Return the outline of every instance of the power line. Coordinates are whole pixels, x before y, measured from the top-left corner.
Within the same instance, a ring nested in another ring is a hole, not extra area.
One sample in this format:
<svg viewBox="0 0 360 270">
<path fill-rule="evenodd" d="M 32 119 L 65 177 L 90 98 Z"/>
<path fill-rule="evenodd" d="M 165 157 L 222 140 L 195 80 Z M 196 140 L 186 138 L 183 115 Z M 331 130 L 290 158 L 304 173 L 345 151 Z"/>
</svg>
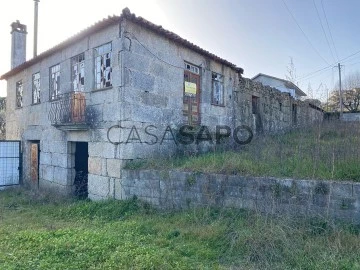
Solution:
<svg viewBox="0 0 360 270">
<path fill-rule="evenodd" d="M 318 18 L 323 32 L 328 46 L 330 50 L 332 57 L 334 61 L 335 63 L 336 61 L 336 59 L 335 58 L 332 50 L 328 39 L 324 28 L 322 22 L 318 9 L 316 5 L 315 0 L 313 0 L 313 2 L 316 12 Z"/>
<path fill-rule="evenodd" d="M 309 73 L 299 78 L 299 81 L 306 79 L 309 77 L 314 77 L 311 75 L 313 75 L 320 72 L 325 70 L 331 67 L 332 67 L 332 65 L 328 65 L 330 66 L 327 66 L 323 68 L 317 70 Z"/>
<path fill-rule="evenodd" d="M 356 62 L 360 60 L 359 57 L 360 59 L 360 55 L 359 55 L 352 57 L 352 58 L 345 61 L 344 62 L 348 63 L 346 64 L 351 64 L 351 62 Z"/>
<path fill-rule="evenodd" d="M 339 62 L 342 62 L 347 59 L 355 55 L 360 53 L 360 50 L 356 52 L 340 60 Z"/>
<path fill-rule="evenodd" d="M 336 64 L 337 63 L 334 63 L 332 64 L 322 68 L 309 73 L 299 78 L 298 80 L 301 81 L 305 79 L 308 79 L 308 77 L 315 77 L 311 75 L 313 75 L 329 68 Z M 348 59 L 355 55 L 360 53 L 360 50 L 344 58 L 339 60 L 339 62 L 345 62 L 353 59 Z M 360 63 L 360 62 L 356 62 L 349 65 L 349 66 L 354 65 Z M 345 60 L 347 61 L 344 61 Z"/>
<path fill-rule="evenodd" d="M 321 4 L 325 19 L 327 26 L 330 36 L 334 49 L 336 55 L 338 60 L 339 60 L 339 58 L 335 44 L 332 36 L 332 32 L 331 32 L 327 18 L 327 16 L 324 8 L 323 1 L 324 0 L 321 0 Z"/>
<path fill-rule="evenodd" d="M 297 83 L 302 81 L 306 79 L 310 79 L 314 77 L 318 76 L 322 74 L 324 74 L 327 69 L 332 68 L 333 65 L 328 65 L 330 66 L 327 66 L 323 68 L 316 70 L 305 75 L 300 77 L 297 79 Z M 277 88 L 275 87 L 280 86 L 282 85 L 280 85 L 278 85 L 273 87 Z M 325 72 L 323 72 L 320 71 L 324 71 Z M 318 72 L 322 72 L 321 73 L 320 73 Z M 318 73 L 320 74 L 317 74 Z M 318 75 L 315 75 L 316 74 Z"/>
<path fill-rule="evenodd" d="M 360 64 L 360 62 L 354 62 L 356 63 L 347 64 L 347 66 L 351 66 L 355 65 Z"/>
<path fill-rule="evenodd" d="M 318 74 L 314 73 L 300 79 L 299 81 L 302 81 L 311 79 L 317 76 L 319 76 L 329 71 L 330 67 L 326 67 L 328 68 L 320 70 L 316 73 L 320 73 Z M 321 71 L 323 72 L 320 72 Z"/>
<path fill-rule="evenodd" d="M 328 66 L 328 67 L 320 69 L 314 72 L 310 73 L 305 76 L 301 77 L 295 82 L 294 81 L 294 85 L 298 86 L 297 85 L 297 83 L 298 83 L 306 79 L 312 79 L 314 77 L 321 75 L 325 73 L 326 69 L 330 68 L 332 66 Z M 282 86 L 284 84 L 278 84 L 280 85 L 271 86 L 275 88 Z M 314 75 L 315 74 L 319 72 L 321 72 L 321 73 L 320 74 Z M 322 72 L 321 71 L 324 71 Z"/>
<path fill-rule="evenodd" d="M 334 63 L 332 64 L 317 70 L 311 72 L 305 75 L 298 78 L 296 82 L 300 82 L 307 79 L 311 79 L 317 76 L 324 74 L 327 69 L 332 68 L 332 84 L 334 84 L 334 73 L 333 69 L 335 64 L 337 65 L 337 63 Z M 348 59 L 351 57 L 355 55 L 360 53 L 360 51 L 358 51 L 344 58 L 339 60 L 339 62 L 341 62 L 345 60 L 348 61 L 353 59 Z M 352 63 L 347 66 L 350 66 L 357 64 L 360 64 L 360 62 L 355 62 L 357 63 Z M 273 86 L 274 88 L 282 86 L 282 84 L 278 84 L 280 85 Z M 295 83 L 294 83 L 295 85 L 297 84 Z M 349 60 L 346 60 L 347 59 Z M 337 69 L 337 66 L 336 67 Z M 323 71 L 325 72 L 322 72 Z M 317 74 L 318 73 L 320 74 Z"/>
<path fill-rule="evenodd" d="M 322 57 L 318 51 L 314 46 L 308 37 L 300 26 L 296 19 L 295 18 L 293 14 L 290 10 L 286 4 L 284 0 L 282 0 L 283 3 L 289 13 L 298 27 L 301 31 L 304 36 L 313 49 L 317 54 L 320 58 L 322 58 L 324 62 L 328 65 L 330 65 L 328 61 L 324 60 L 326 59 Z"/>
</svg>

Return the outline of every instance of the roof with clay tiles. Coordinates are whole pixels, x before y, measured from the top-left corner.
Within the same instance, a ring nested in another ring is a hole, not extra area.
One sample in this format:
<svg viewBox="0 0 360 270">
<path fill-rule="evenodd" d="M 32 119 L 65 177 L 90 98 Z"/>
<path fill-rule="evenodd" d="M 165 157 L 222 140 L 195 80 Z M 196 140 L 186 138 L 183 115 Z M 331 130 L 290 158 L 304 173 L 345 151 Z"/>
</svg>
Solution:
<svg viewBox="0 0 360 270">
<path fill-rule="evenodd" d="M 243 69 L 228 61 L 196 45 L 172 32 L 141 17 L 131 13 L 129 9 L 125 8 L 120 16 L 116 16 L 114 15 L 97 22 L 89 27 L 81 31 L 55 46 L 47 50 L 35 57 L 14 68 L 1 76 L 0 80 L 7 79 L 12 76 L 35 64 L 61 50 L 66 48 L 82 39 L 107 27 L 119 23 L 123 20 L 126 19 L 138 24 L 143 27 L 150 30 L 196 52 L 209 58 L 232 68 L 241 74 L 243 73 Z"/>
</svg>

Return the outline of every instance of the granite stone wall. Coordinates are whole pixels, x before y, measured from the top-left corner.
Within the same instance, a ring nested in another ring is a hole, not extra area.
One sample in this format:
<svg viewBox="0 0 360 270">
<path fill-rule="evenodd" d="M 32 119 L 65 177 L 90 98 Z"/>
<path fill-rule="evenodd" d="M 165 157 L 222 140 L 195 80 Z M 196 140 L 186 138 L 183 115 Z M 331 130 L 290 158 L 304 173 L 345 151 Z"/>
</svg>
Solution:
<svg viewBox="0 0 360 270">
<path fill-rule="evenodd" d="M 360 224 L 360 183 L 328 181 L 281 179 L 270 177 L 248 177 L 236 175 L 206 174 L 202 173 L 184 172 L 173 170 L 167 171 L 145 170 L 123 170 L 119 184 L 115 191 L 116 199 L 128 199 L 134 196 L 157 207 L 165 209 L 181 209 L 191 207 L 200 207 L 209 206 L 243 208 L 270 214 L 295 216 L 318 217 L 340 220 Z"/>
<path fill-rule="evenodd" d="M 265 86 L 258 82 L 255 82 L 246 78 L 240 78 L 238 87 L 235 93 L 235 103 L 234 112 L 237 125 L 246 125 L 252 128 L 254 133 L 270 133 L 290 129 L 297 126 L 307 126 L 323 120 L 323 111 L 306 101 L 296 100 L 287 93 L 281 92 L 275 88 L 269 86 Z M 254 105 L 253 101 L 254 97 L 257 101 L 257 109 L 255 114 L 253 109 Z"/>
</svg>

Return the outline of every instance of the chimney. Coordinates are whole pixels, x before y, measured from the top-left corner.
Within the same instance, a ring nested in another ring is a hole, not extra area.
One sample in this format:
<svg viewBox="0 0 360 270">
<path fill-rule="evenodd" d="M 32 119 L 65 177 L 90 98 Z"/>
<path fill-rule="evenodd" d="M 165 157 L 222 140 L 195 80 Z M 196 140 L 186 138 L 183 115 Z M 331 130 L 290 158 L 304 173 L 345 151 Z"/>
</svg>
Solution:
<svg viewBox="0 0 360 270">
<path fill-rule="evenodd" d="M 35 58 L 37 55 L 37 51 L 38 27 L 38 2 L 40 2 L 40 0 L 34 0 L 34 36 L 33 57 Z"/>
<path fill-rule="evenodd" d="M 16 68 L 14 67 L 18 66 L 26 61 L 26 40 L 27 30 L 26 25 L 22 24 L 17 20 L 17 21 L 12 23 L 11 26 L 12 29 L 11 33 L 12 37 L 11 58 L 11 69 Z"/>
</svg>

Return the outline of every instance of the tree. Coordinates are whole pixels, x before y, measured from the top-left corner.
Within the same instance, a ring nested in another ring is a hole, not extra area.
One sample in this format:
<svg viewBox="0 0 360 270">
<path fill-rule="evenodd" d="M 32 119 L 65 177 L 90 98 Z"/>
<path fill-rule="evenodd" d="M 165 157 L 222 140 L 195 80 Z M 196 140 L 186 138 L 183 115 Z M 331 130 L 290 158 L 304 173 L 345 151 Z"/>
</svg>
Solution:
<svg viewBox="0 0 360 270">
<path fill-rule="evenodd" d="M 288 63 L 287 70 L 287 74 L 285 74 L 285 79 L 293 83 L 298 86 L 298 78 L 296 73 L 296 69 L 294 64 L 293 59 L 292 57 L 288 57 L 290 58 L 290 62 Z"/>
<path fill-rule="evenodd" d="M 355 89 L 347 90 L 343 90 L 342 93 L 343 104 L 345 111 L 353 112 L 357 112 L 360 111 L 360 88 L 353 88 Z M 329 103 L 329 109 L 332 111 L 338 111 L 340 106 L 338 105 L 340 104 L 339 93 L 337 89 L 330 94 L 328 105 Z"/>
<path fill-rule="evenodd" d="M 356 112 L 360 111 L 360 73 L 356 72 L 349 75 L 344 79 L 342 94 L 342 103 L 344 107 L 345 111 Z M 333 111 L 339 110 L 340 99 L 339 96 L 339 92 L 336 88 L 330 95 L 328 103 L 329 103 L 329 109 Z"/>
<path fill-rule="evenodd" d="M 359 108 L 360 102 L 360 88 L 353 88 L 355 89 L 343 91 L 342 97 L 343 99 L 343 104 L 346 109 L 351 112 L 355 112 L 359 111 L 360 107 Z"/>
<path fill-rule="evenodd" d="M 308 84 L 307 95 L 307 96 L 309 99 L 313 99 L 313 91 L 310 81 Z"/>
</svg>

